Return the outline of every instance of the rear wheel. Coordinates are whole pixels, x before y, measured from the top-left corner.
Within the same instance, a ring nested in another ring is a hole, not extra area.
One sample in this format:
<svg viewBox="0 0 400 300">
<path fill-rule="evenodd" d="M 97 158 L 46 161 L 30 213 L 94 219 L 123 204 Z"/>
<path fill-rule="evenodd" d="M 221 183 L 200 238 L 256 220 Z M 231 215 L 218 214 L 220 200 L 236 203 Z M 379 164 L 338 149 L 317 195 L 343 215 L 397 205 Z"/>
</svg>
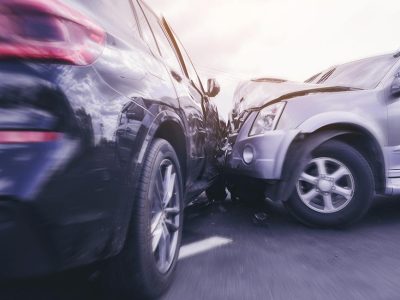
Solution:
<svg viewBox="0 0 400 300">
<path fill-rule="evenodd" d="M 285 204 L 291 213 L 302 222 L 309 225 L 326 226 L 334 226 L 345 225 L 356 221 L 362 217 L 367 211 L 373 198 L 374 192 L 374 180 L 372 171 L 370 165 L 362 155 L 354 148 L 342 142 L 333 140 L 325 143 L 314 151 L 312 160 L 308 163 L 297 181 L 295 190 L 290 198 Z"/>
<path fill-rule="evenodd" d="M 120 254 L 110 262 L 106 275 L 107 285 L 115 298 L 120 297 L 132 299 L 140 295 L 139 299 L 157 297 L 163 293 L 171 283 L 179 251 L 181 241 L 183 214 L 183 203 L 182 180 L 179 161 L 173 148 L 168 142 L 162 139 L 156 139 L 152 143 L 144 161 L 142 172 L 138 188 L 135 194 L 135 202 L 130 230 L 124 248 Z"/>
</svg>

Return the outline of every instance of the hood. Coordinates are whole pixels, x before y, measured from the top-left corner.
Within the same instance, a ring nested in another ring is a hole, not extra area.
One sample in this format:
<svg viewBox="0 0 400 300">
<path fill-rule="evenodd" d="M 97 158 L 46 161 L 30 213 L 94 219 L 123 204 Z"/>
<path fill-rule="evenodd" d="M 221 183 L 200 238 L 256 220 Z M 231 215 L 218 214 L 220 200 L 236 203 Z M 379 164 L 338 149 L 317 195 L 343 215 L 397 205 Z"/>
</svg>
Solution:
<svg viewBox="0 0 400 300">
<path fill-rule="evenodd" d="M 292 82 L 288 81 L 274 82 L 247 81 L 239 85 L 236 90 L 234 96 L 234 103 L 233 114 L 239 115 L 244 111 L 257 109 L 266 105 L 281 101 L 309 94 L 320 93 L 328 93 L 348 91 L 358 90 L 360 89 L 340 86 L 333 86 L 318 84 L 312 84 Z"/>
</svg>

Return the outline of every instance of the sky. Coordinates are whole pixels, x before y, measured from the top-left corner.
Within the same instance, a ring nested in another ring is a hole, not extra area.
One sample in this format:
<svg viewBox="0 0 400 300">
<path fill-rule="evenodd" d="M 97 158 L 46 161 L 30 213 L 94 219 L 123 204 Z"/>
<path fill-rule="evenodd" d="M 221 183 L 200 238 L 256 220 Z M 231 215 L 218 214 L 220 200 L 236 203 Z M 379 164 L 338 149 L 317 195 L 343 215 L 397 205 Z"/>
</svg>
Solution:
<svg viewBox="0 0 400 300">
<path fill-rule="evenodd" d="M 239 81 L 260 77 L 271 77 L 302 81 L 329 66 L 368 56 L 400 50 L 400 0 L 148 0 L 146 2 L 159 14 L 165 16 L 187 49 L 203 81 L 209 78 L 217 78 L 221 86 L 221 93 L 214 100 L 222 116 L 226 117 L 231 107 L 233 92 Z"/>
</svg>

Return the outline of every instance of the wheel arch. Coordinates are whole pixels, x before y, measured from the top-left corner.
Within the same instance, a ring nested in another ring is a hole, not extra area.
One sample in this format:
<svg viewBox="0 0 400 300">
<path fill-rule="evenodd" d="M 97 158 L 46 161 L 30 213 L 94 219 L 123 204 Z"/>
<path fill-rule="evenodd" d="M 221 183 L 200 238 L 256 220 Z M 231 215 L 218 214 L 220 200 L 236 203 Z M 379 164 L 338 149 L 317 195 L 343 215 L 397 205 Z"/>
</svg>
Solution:
<svg viewBox="0 0 400 300">
<path fill-rule="evenodd" d="M 341 129 L 352 128 L 359 130 L 363 130 L 368 133 L 375 138 L 377 142 L 381 145 L 385 144 L 386 135 L 384 134 L 385 128 L 383 128 L 374 120 L 370 118 L 366 118 L 355 113 L 346 111 L 333 111 L 331 112 L 326 112 L 315 115 L 301 123 L 298 128 L 302 133 L 309 134 L 315 133 L 327 129 Z"/>
<path fill-rule="evenodd" d="M 338 130 L 343 132 L 343 133 L 333 137 L 331 139 L 339 140 L 354 148 L 364 156 L 370 165 L 374 175 L 375 184 L 375 191 L 381 194 L 385 192 L 386 184 L 386 167 L 384 155 L 382 149 L 382 147 L 375 136 L 366 128 L 356 124 L 342 123 L 332 124 L 324 126 L 316 131 L 315 133 L 333 130 Z"/>
<path fill-rule="evenodd" d="M 188 144 L 187 139 L 185 133 L 185 128 L 183 123 L 179 117 L 176 113 L 172 111 L 167 110 L 159 113 L 154 119 L 149 128 L 146 140 L 150 143 L 155 138 L 161 138 L 167 140 L 172 146 L 176 152 L 181 165 L 181 169 L 183 177 L 186 178 L 188 159 L 187 152 L 188 154 Z M 144 156 L 148 146 L 143 148 L 139 156 L 141 162 Z"/>
<path fill-rule="evenodd" d="M 187 159 L 186 140 L 184 132 L 181 126 L 176 122 L 172 120 L 166 120 L 160 125 L 154 135 L 154 138 L 160 138 L 164 139 L 170 143 L 176 152 L 181 165 L 181 169 L 183 177 L 186 178 L 187 163 Z"/>
<path fill-rule="evenodd" d="M 343 122 L 345 123 L 336 123 L 326 124 L 309 132 L 307 130 L 301 131 L 290 145 L 285 157 L 280 184 L 277 186 L 275 198 L 282 201 L 286 201 L 292 192 L 295 181 L 311 157 L 312 151 L 322 144 L 330 140 L 335 139 L 344 142 L 358 150 L 368 161 L 373 171 L 374 177 L 376 184 L 376 193 L 384 193 L 386 185 L 385 166 L 385 161 L 381 145 L 376 136 L 366 128 L 359 124 Z"/>
</svg>

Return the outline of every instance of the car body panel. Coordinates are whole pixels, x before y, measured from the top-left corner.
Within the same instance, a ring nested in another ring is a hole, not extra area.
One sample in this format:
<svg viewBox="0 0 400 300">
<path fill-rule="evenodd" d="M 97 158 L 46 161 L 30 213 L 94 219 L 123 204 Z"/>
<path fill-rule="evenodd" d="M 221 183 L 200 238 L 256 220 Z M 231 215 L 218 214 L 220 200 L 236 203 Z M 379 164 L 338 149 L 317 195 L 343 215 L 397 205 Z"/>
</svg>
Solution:
<svg viewBox="0 0 400 300">
<path fill-rule="evenodd" d="M 237 96 L 234 98 L 240 98 L 239 101 L 238 110 L 241 111 L 250 109 L 253 110 L 267 105 L 272 103 L 305 95 L 319 93 L 326 93 L 357 90 L 352 88 L 346 87 L 323 85 L 299 83 L 287 81 L 278 83 L 272 82 L 252 82 L 245 88 L 249 92 L 245 95 L 241 96 Z"/>
</svg>

